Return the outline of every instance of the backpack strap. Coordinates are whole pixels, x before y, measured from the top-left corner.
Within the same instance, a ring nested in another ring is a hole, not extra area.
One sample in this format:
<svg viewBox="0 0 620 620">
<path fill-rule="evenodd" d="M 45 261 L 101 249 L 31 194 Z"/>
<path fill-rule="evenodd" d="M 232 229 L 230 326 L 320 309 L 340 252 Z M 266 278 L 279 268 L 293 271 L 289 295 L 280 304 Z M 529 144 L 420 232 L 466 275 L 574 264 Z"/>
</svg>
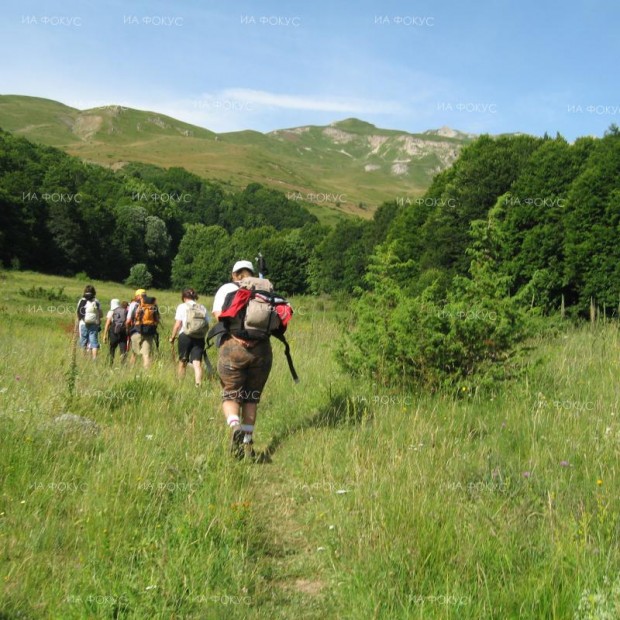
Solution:
<svg viewBox="0 0 620 620">
<path fill-rule="evenodd" d="M 206 340 L 207 348 L 209 348 L 213 345 L 211 341 L 215 338 L 221 335 L 229 333 L 227 328 L 222 321 L 218 321 L 208 332 Z"/>
<path fill-rule="evenodd" d="M 295 370 L 290 350 L 290 346 L 283 333 L 275 332 L 271 334 L 285 345 L 285 354 L 291 375 L 295 383 L 299 383 L 299 378 Z M 211 341 L 218 336 L 229 333 L 228 329 L 223 322 L 219 321 L 208 331 L 206 342 L 209 349 L 212 345 Z"/>
<path fill-rule="evenodd" d="M 290 347 L 283 333 L 273 332 L 275 333 L 271 334 L 283 343 L 285 347 L 285 354 L 290 371 L 293 379 L 295 383 L 299 383 L 299 378 L 294 367 L 292 357 L 290 353 Z"/>
</svg>

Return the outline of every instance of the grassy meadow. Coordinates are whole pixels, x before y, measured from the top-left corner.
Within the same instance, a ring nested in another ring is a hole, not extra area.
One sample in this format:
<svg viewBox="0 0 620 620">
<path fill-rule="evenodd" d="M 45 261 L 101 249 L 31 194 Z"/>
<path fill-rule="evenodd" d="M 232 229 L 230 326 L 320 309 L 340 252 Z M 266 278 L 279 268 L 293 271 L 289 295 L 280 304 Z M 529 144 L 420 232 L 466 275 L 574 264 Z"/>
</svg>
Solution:
<svg viewBox="0 0 620 620">
<path fill-rule="evenodd" d="M 522 378 L 483 393 L 433 394 L 396 392 L 348 377 L 339 370 L 332 355 L 348 316 L 329 299 L 295 298 L 289 340 L 301 383 L 293 384 L 280 343 L 274 342 L 274 368 L 259 410 L 255 441 L 263 463 L 235 462 L 228 456 L 228 432 L 220 411 L 219 386 L 213 379 L 197 390 L 190 374 L 179 384 L 168 340 L 179 293 L 155 290 L 164 320 L 160 353 L 150 371 L 107 364 L 105 344 L 96 363 L 78 354 L 73 366 L 71 329 L 74 308 L 86 282 L 25 272 L 1 272 L 0 285 L 0 620 L 52 618 L 342 619 L 620 618 L 619 492 L 620 414 L 620 339 L 616 323 L 566 329 L 532 343 L 531 365 Z M 132 290 L 118 284 L 94 282 L 105 312 L 112 297 L 130 298 Z M 58 423 L 55 418 L 67 412 L 91 420 L 98 426 Z"/>
</svg>

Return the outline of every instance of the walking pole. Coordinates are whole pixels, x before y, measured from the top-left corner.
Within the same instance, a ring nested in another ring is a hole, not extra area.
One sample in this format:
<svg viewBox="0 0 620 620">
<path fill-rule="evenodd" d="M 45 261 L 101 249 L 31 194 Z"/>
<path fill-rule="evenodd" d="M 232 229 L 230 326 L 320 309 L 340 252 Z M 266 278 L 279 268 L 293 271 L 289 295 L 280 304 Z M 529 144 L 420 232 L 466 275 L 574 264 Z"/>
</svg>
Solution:
<svg viewBox="0 0 620 620">
<path fill-rule="evenodd" d="M 174 342 L 172 342 L 170 343 L 171 347 L 171 355 L 173 363 L 173 364 L 176 363 L 176 358 L 174 350 Z"/>
</svg>

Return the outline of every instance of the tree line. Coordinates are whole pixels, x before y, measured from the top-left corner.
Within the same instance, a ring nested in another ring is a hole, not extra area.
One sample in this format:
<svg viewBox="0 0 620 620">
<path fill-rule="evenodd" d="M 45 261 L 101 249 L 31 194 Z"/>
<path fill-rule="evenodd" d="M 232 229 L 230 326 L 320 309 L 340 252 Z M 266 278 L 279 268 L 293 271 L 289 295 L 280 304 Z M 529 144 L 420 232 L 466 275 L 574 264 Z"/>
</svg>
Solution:
<svg viewBox="0 0 620 620">
<path fill-rule="evenodd" d="M 482 137 L 464 149 L 453 166 L 437 175 L 422 200 L 399 208 L 389 225 L 384 240 L 378 243 L 368 261 L 363 290 L 353 306 L 348 333 L 338 355 L 347 369 L 390 383 L 457 384 L 485 372 L 493 377 L 498 368 L 506 369 L 536 318 L 562 311 L 575 317 L 588 315 L 591 305 L 609 316 L 620 314 L 620 130 L 613 124 L 602 139 L 583 137 L 570 144 L 562 138 L 522 136 Z"/>
<path fill-rule="evenodd" d="M 82 274 L 94 279 L 126 281 L 131 273 L 148 273 L 156 287 L 193 286 L 202 293 L 211 294 L 228 274 L 231 263 L 240 256 L 253 259 L 260 250 L 267 259 L 269 270 L 283 292 L 296 293 L 350 291 L 359 284 L 372 249 L 386 231 L 385 216 L 394 212 L 387 206 L 374 221 L 345 220 L 334 228 L 324 226 L 302 205 L 279 192 L 251 182 L 243 191 L 233 191 L 222 183 L 204 179 L 181 168 L 164 169 L 140 163 L 130 163 L 117 172 L 72 157 L 55 148 L 42 146 L 0 130 L 0 260 L 3 265 L 61 275 Z"/>
<path fill-rule="evenodd" d="M 399 286 L 409 298 L 418 296 L 432 286 L 436 297 L 445 300 L 457 277 L 469 277 L 475 239 L 471 234 L 476 222 L 486 222 L 493 245 L 485 250 L 494 259 L 494 271 L 506 280 L 508 293 L 525 305 L 550 313 L 563 302 L 569 312 L 586 314 L 592 297 L 601 308 L 617 310 L 619 304 L 620 250 L 617 240 L 620 217 L 620 135 L 613 124 L 602 139 L 583 137 L 570 144 L 560 136 L 482 136 L 463 150 L 453 166 L 437 175 L 425 195 L 411 200 L 385 202 L 370 220 L 344 219 L 332 228 L 323 225 L 298 202 L 287 199 L 283 193 L 252 182 L 241 192 L 178 168 L 164 169 L 134 162 L 115 172 L 0 130 L 0 259 L 3 264 L 64 275 L 86 273 L 90 278 L 124 281 L 135 264 L 144 264 L 158 287 L 191 285 L 202 293 L 211 294 L 238 256 L 253 259 L 260 250 L 266 258 L 271 275 L 284 293 L 360 293 L 371 291 L 377 265 L 387 254 L 399 263 Z"/>
</svg>

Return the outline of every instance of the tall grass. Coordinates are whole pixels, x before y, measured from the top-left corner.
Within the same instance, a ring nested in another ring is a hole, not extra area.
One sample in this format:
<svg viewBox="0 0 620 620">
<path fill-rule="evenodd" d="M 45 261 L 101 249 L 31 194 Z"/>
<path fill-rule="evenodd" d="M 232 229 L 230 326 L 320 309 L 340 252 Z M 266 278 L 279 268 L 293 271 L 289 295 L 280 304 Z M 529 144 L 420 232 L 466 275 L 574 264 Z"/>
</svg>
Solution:
<svg viewBox="0 0 620 620">
<path fill-rule="evenodd" d="M 179 384 L 166 347 L 148 372 L 76 355 L 74 392 L 70 399 L 71 317 L 19 293 L 34 286 L 59 287 L 77 300 L 84 282 L 13 272 L 0 282 L 0 339 L 0 618 L 620 618 L 618 467 L 620 436 L 619 337 L 614 324 L 567 331 L 543 340 L 532 354 L 533 368 L 518 381 L 472 397 L 469 387 L 458 396 L 390 392 L 340 374 L 330 353 L 342 327 L 330 302 L 296 301 L 305 310 L 293 319 L 289 339 L 302 383 L 292 383 L 280 343 L 274 342 L 274 368 L 260 409 L 255 442 L 265 464 L 240 463 L 230 460 L 216 382 L 196 390 L 190 377 Z M 98 298 L 123 297 L 122 286 L 97 282 Z M 54 421 L 61 414 L 78 415 L 97 424 L 86 427 Z M 156 292 L 161 305 L 176 306 L 178 293 Z"/>
</svg>

